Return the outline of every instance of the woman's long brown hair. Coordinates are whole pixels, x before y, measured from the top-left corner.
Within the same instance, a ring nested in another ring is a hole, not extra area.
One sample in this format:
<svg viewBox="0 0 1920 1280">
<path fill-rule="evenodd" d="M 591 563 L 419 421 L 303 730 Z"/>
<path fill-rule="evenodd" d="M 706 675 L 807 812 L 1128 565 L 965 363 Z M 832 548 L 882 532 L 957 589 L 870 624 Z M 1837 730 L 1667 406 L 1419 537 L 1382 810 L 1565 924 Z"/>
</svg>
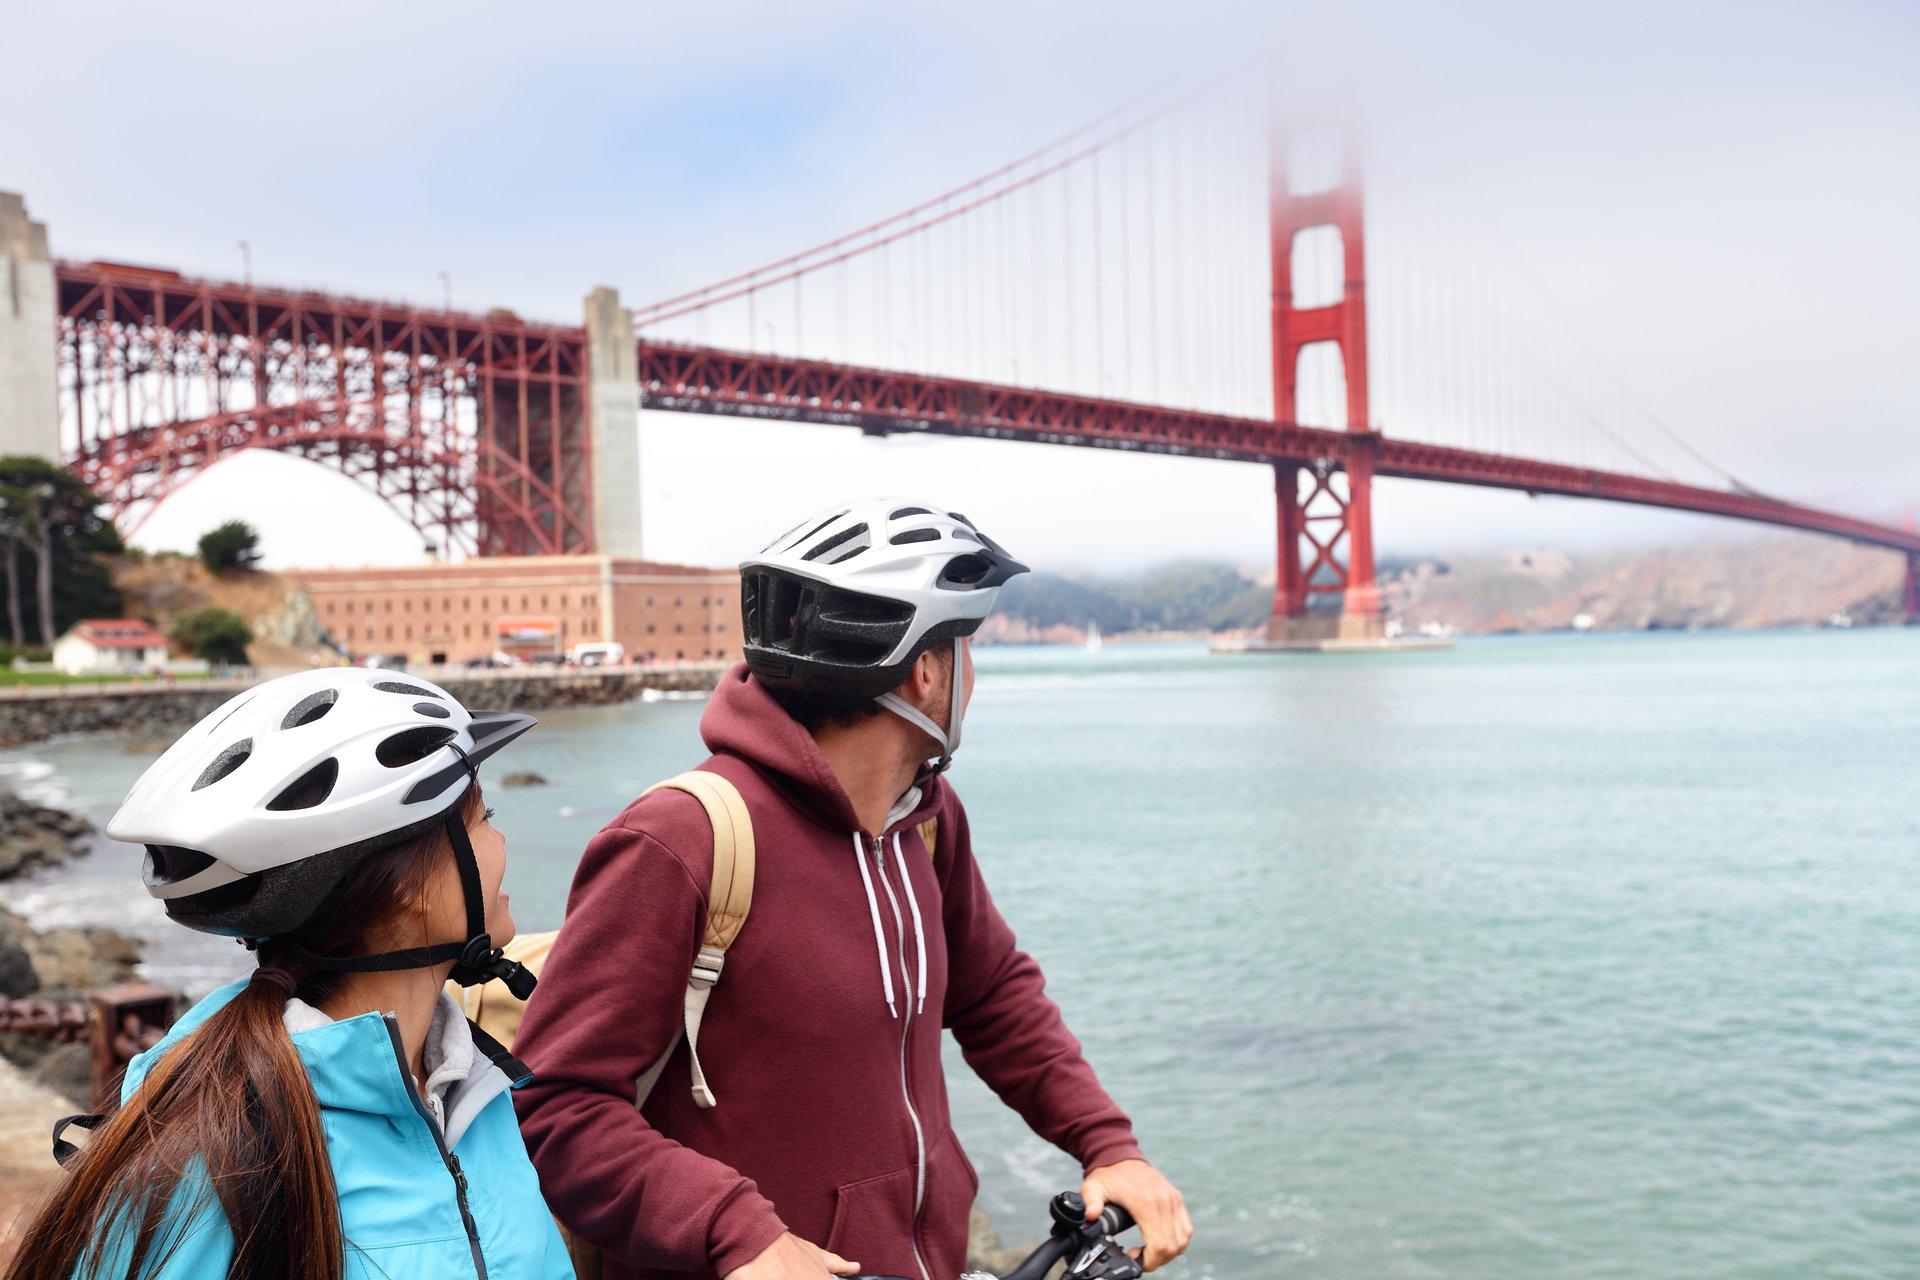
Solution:
<svg viewBox="0 0 1920 1280">
<path fill-rule="evenodd" d="M 126 1104 L 93 1136 L 25 1233 L 6 1280 L 70 1280 L 84 1263 L 95 1269 L 130 1245 L 125 1280 L 155 1274 L 215 1200 L 232 1234 L 234 1251 L 227 1280 L 343 1280 L 346 1248 L 319 1105 L 283 1021 L 284 991 L 268 982 L 253 982 L 161 1058 Z M 337 905 L 296 935 L 318 954 L 367 953 L 410 901 L 418 902 L 452 849 L 442 825 L 365 861 Z M 316 1005 L 338 989 L 345 975 L 316 972 L 301 978 L 299 995 Z M 477 784 L 463 797 L 458 816 L 470 826 L 482 815 Z M 194 1191 L 179 1196 L 190 1175 Z"/>
</svg>

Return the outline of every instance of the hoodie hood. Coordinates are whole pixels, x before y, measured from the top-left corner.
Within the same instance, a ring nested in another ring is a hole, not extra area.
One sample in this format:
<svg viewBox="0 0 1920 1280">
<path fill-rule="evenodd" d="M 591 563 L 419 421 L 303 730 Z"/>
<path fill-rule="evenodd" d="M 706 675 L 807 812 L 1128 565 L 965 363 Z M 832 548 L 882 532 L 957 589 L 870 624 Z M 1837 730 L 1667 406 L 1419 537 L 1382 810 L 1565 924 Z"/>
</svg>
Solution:
<svg viewBox="0 0 1920 1280">
<path fill-rule="evenodd" d="M 742 661 L 724 674 L 703 714 L 700 731 L 709 751 L 743 758 L 763 772 L 808 816 L 836 832 L 860 832 L 862 827 L 851 800 L 810 733 L 793 719 Z M 924 769 L 917 783 L 889 815 L 888 831 L 924 816 L 938 806 L 946 782 Z"/>
</svg>

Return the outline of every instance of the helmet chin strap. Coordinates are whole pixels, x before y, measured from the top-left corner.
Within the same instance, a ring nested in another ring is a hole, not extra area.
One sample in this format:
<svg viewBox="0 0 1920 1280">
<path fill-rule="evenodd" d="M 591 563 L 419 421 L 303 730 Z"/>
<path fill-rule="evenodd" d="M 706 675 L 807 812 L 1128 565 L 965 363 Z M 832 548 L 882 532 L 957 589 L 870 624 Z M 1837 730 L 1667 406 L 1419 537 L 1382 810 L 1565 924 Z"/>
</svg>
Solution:
<svg viewBox="0 0 1920 1280">
<path fill-rule="evenodd" d="M 932 770 L 933 776 L 943 772 L 949 767 L 960 743 L 963 723 L 962 637 L 954 637 L 953 642 L 953 662 L 950 686 L 950 710 L 947 730 L 943 730 L 934 720 L 894 691 L 878 695 L 875 700 L 878 704 L 927 733 L 940 745 L 940 755 Z"/>
<path fill-rule="evenodd" d="M 275 952 L 311 969 L 338 972 L 377 972 L 431 967 L 454 960 L 449 976 L 458 986 L 474 986 L 498 977 L 515 997 L 523 1001 L 532 994 L 538 978 L 521 964 L 505 957 L 502 950 L 494 946 L 485 924 L 486 909 L 475 851 L 456 803 L 445 815 L 444 828 L 454 851 L 465 907 L 467 940 L 364 956 L 324 956 L 311 952 L 290 937 L 274 940 Z M 475 771 L 468 761 L 470 776 Z"/>
</svg>

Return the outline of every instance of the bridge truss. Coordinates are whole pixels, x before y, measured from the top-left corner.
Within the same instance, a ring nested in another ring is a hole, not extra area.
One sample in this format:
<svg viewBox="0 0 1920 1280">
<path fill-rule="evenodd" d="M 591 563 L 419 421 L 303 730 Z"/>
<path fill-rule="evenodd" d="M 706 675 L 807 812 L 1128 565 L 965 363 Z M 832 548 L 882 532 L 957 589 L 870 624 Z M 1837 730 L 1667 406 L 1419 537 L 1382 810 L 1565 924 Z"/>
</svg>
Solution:
<svg viewBox="0 0 1920 1280">
<path fill-rule="evenodd" d="M 133 532 L 158 503 L 217 460 L 248 449 L 272 449 L 323 462 L 358 480 L 395 506 L 428 541 L 476 554 L 557 554 L 592 550 L 592 476 L 586 401 L 587 358 L 581 329 L 528 323 L 502 312 L 477 317 L 305 292 L 256 288 L 104 263 L 58 264 L 58 370 L 63 446 L 72 465 L 106 501 L 123 532 Z"/>
</svg>

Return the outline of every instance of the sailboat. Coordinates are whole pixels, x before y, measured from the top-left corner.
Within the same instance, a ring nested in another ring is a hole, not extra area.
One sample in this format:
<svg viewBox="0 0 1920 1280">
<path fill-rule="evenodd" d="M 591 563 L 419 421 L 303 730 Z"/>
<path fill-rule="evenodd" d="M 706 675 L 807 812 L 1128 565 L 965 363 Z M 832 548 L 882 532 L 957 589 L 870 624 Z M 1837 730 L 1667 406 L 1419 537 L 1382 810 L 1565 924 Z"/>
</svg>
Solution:
<svg viewBox="0 0 1920 1280">
<path fill-rule="evenodd" d="M 1088 625 L 1085 646 L 1086 652 L 1093 654 L 1100 652 L 1103 646 L 1103 642 L 1097 621 L 1090 619 Z"/>
</svg>

